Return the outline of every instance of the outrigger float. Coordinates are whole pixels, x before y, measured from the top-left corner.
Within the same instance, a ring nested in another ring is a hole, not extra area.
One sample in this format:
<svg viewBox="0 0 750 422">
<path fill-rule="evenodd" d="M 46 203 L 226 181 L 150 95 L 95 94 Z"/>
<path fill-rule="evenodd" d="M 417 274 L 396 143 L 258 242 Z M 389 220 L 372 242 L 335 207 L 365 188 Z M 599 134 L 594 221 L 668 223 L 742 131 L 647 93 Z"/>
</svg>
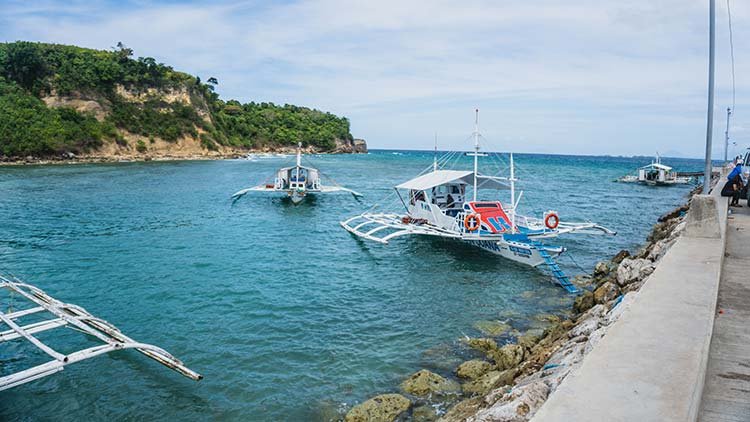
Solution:
<svg viewBox="0 0 750 422">
<path fill-rule="evenodd" d="M 562 222 L 555 211 L 547 211 L 541 219 L 520 215 L 517 210 L 523 191 L 516 197 L 513 155 L 510 153 L 510 178 L 483 175 L 478 172 L 478 158 L 488 155 L 480 152 L 477 109 L 474 133 L 474 151 L 465 155 L 474 157 L 473 171 L 441 169 L 440 161 L 445 166 L 450 160 L 443 157 L 439 161 L 436 154 L 431 171 L 398 185 L 394 189 L 406 212 L 362 213 L 339 223 L 344 229 L 361 238 L 384 244 L 396 238 L 409 235 L 426 235 L 461 240 L 511 260 L 534 267 L 546 266 L 560 285 L 571 293 L 579 293 L 578 289 L 563 272 L 554 259 L 567 250 L 563 247 L 543 244 L 540 240 L 570 233 L 599 234 L 615 235 L 615 232 L 597 224 L 589 222 L 578 223 Z M 485 189 L 500 190 L 510 190 L 510 206 L 494 200 L 478 200 L 478 192 Z M 401 194 L 401 189 L 408 192 L 406 202 Z M 471 198 L 467 198 L 467 187 L 472 187 Z"/>
<path fill-rule="evenodd" d="M 296 165 L 279 169 L 276 173 L 273 183 L 267 183 L 253 187 L 240 190 L 232 195 L 232 199 L 236 200 L 248 193 L 253 192 L 261 192 L 282 193 L 289 197 L 294 204 L 297 204 L 304 200 L 306 196 L 313 194 L 317 194 L 343 192 L 347 192 L 356 197 L 363 196 L 357 192 L 338 185 L 322 185 L 321 173 L 318 169 L 311 167 L 302 165 L 301 143 L 299 142 L 296 157 Z"/>
<path fill-rule="evenodd" d="M 9 389 L 51 375 L 63 370 L 68 365 L 118 350 L 133 349 L 190 379 L 198 381 L 203 376 L 187 367 L 179 360 L 166 351 L 156 346 L 138 342 L 125 335 L 116 327 L 104 320 L 93 316 L 84 309 L 77 305 L 60 302 L 35 286 L 0 276 L 0 291 L 6 291 L 15 298 L 24 299 L 23 303 L 32 306 L 0 313 L 0 321 L 10 329 L 0 332 L 0 345 L 5 342 L 18 339 L 24 339 L 53 359 L 50 361 L 0 378 L 0 391 Z M 65 354 L 60 353 L 38 339 L 35 334 L 62 327 L 72 328 L 99 340 L 104 344 Z M 19 320 L 25 317 L 42 313 L 52 314 L 54 318 L 23 324 Z"/>
</svg>

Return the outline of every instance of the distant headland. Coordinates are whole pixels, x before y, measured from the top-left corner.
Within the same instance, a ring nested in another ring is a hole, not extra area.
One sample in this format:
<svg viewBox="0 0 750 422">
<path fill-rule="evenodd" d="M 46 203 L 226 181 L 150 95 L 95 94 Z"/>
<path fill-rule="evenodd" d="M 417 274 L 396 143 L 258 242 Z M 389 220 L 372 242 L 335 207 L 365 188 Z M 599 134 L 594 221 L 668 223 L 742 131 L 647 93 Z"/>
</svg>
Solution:
<svg viewBox="0 0 750 422">
<path fill-rule="evenodd" d="M 367 152 L 366 141 L 352 137 L 348 118 L 301 106 L 222 100 L 214 90 L 219 81 L 212 77 L 203 82 L 199 77 L 180 72 L 149 57 L 133 58 L 133 51 L 120 43 L 110 52 L 73 46 L 20 41 L 12 43 L 0 43 L 0 133 L 0 162 L 31 162 L 65 160 L 92 161 L 217 158 L 239 156 L 253 151 L 284 152 L 293 150 L 300 141 L 308 152 L 352 153 Z"/>
</svg>

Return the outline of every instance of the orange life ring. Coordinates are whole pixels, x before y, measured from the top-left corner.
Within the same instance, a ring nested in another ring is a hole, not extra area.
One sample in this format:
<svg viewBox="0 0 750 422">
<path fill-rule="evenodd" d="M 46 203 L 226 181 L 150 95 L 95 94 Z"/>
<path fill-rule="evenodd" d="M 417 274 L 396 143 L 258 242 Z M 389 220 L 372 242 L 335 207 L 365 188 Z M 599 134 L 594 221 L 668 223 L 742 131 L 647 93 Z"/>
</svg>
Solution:
<svg viewBox="0 0 750 422">
<path fill-rule="evenodd" d="M 557 228 L 560 222 L 558 214 L 555 212 L 550 212 L 545 216 L 544 221 L 546 227 L 553 230 Z"/>
<path fill-rule="evenodd" d="M 476 231 L 480 228 L 481 219 L 481 215 L 479 214 L 470 214 L 465 217 L 464 221 L 464 225 L 467 231 L 471 232 Z M 470 224 L 471 221 L 474 221 L 474 225 Z"/>
</svg>

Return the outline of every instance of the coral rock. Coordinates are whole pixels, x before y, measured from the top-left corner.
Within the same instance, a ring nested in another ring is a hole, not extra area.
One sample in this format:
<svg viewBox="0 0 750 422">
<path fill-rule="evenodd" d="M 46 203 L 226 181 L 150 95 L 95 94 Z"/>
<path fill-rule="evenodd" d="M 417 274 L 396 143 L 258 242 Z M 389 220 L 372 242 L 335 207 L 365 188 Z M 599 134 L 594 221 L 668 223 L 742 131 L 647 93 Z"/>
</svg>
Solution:
<svg viewBox="0 0 750 422">
<path fill-rule="evenodd" d="M 622 250 L 612 258 L 612 263 L 618 265 L 626 258 L 630 257 L 631 255 L 629 251 L 627 250 Z"/>
<path fill-rule="evenodd" d="M 470 360 L 463 363 L 457 368 L 456 373 L 458 377 L 472 380 L 477 378 L 483 375 L 488 372 L 492 369 L 492 365 L 488 362 L 483 360 L 476 359 L 474 360 Z"/>
<path fill-rule="evenodd" d="M 436 409 L 432 406 L 426 404 L 415 407 L 412 411 L 412 422 L 429 422 L 436 421 L 438 418 Z"/>
<path fill-rule="evenodd" d="M 439 375 L 423 369 L 413 374 L 401 384 L 401 389 L 405 392 L 417 396 L 427 396 L 433 394 L 445 394 L 458 392 L 461 386 L 456 382 L 445 378 Z"/>
<path fill-rule="evenodd" d="M 400 415 L 408 410 L 412 403 L 405 397 L 399 394 L 383 394 L 372 398 L 354 407 L 346 415 L 345 422 L 392 422 Z"/>
<path fill-rule="evenodd" d="M 507 344 L 493 353 L 491 355 L 500 370 L 512 368 L 520 364 L 524 356 L 524 349 L 522 346 L 515 344 Z"/>
<path fill-rule="evenodd" d="M 480 411 L 473 418 L 467 419 L 474 422 L 507 422 L 526 421 L 532 417 L 542 405 L 551 391 L 544 381 L 538 381 L 521 387 L 515 388 L 510 392 L 506 394 L 496 403 L 491 407 L 485 410 Z"/>
<path fill-rule="evenodd" d="M 575 313 L 582 313 L 594 306 L 594 297 L 592 292 L 586 291 L 575 299 L 573 308 Z"/>
<path fill-rule="evenodd" d="M 596 289 L 593 294 L 595 303 L 602 304 L 607 302 L 617 297 L 619 292 L 617 285 L 611 282 L 606 282 Z"/>
<path fill-rule="evenodd" d="M 492 390 L 503 386 L 512 384 L 514 379 L 518 372 L 515 368 L 503 371 L 491 371 L 476 379 L 463 385 L 463 392 L 467 394 L 473 394 L 484 395 L 488 393 Z"/>
<path fill-rule="evenodd" d="M 639 258 L 633 259 L 627 258 L 621 262 L 617 269 L 617 284 L 622 287 L 633 282 L 642 280 L 653 272 L 654 268 L 652 262 L 647 259 Z"/>
<path fill-rule="evenodd" d="M 540 330 L 529 330 L 523 335 L 518 337 L 517 344 L 524 348 L 527 351 L 534 347 L 539 341 L 542 335 L 535 333 Z"/>
<path fill-rule="evenodd" d="M 482 402 L 480 398 L 472 398 L 461 401 L 448 410 L 448 412 L 439 419 L 438 422 L 462 422 L 474 415 L 481 406 Z"/>
<path fill-rule="evenodd" d="M 498 349 L 498 345 L 494 340 L 487 338 L 470 338 L 466 340 L 467 345 L 474 349 L 482 352 L 486 354 L 493 352 Z"/>
<path fill-rule="evenodd" d="M 484 334 L 492 337 L 499 336 L 504 333 L 510 329 L 509 325 L 499 321 L 487 320 L 482 321 L 478 321 L 473 324 L 474 328 L 475 328 Z"/>
<path fill-rule="evenodd" d="M 595 267 L 594 270 L 594 276 L 596 277 L 603 276 L 609 273 L 611 269 L 610 268 L 607 263 L 603 262 L 598 262 Z"/>
</svg>

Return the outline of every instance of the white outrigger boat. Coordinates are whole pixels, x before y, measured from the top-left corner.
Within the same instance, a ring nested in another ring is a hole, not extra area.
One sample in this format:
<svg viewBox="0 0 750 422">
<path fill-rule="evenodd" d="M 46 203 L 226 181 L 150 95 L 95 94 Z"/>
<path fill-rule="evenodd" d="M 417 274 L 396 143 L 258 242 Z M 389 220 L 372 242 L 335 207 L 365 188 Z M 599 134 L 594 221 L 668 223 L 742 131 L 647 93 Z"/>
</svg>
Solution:
<svg viewBox="0 0 750 422">
<path fill-rule="evenodd" d="M 294 204 L 298 204 L 307 196 L 311 194 L 316 194 L 342 192 L 347 192 L 358 198 L 363 195 L 353 190 L 336 185 L 322 185 L 321 174 L 317 168 L 302 165 L 301 143 L 299 142 L 296 157 L 296 165 L 279 169 L 276 173 L 273 183 L 267 183 L 253 187 L 240 190 L 232 195 L 232 199 L 236 200 L 248 193 L 253 192 L 262 192 L 283 193 L 287 195 Z"/>
<path fill-rule="evenodd" d="M 651 163 L 638 169 L 638 175 L 627 175 L 617 179 L 618 182 L 629 183 L 636 183 L 653 186 L 668 186 L 680 184 L 688 184 L 694 181 L 692 177 L 681 176 L 669 166 L 662 164 L 660 156 L 657 154 L 655 160 Z"/>
<path fill-rule="evenodd" d="M 431 171 L 398 185 L 394 188 L 406 212 L 374 213 L 367 212 L 340 222 L 342 227 L 356 236 L 386 245 L 390 240 L 407 235 L 427 235 L 461 240 L 513 261 L 536 267 L 544 265 L 550 270 L 558 283 L 571 293 L 577 293 L 578 289 L 561 270 L 554 259 L 566 251 L 564 247 L 545 245 L 539 240 L 569 233 L 604 234 L 615 235 L 613 231 L 591 222 L 577 223 L 562 222 L 555 211 L 547 211 L 541 219 L 520 215 L 517 211 L 522 192 L 516 197 L 513 155 L 510 154 L 510 178 L 483 175 L 478 172 L 478 157 L 488 155 L 479 152 L 478 110 L 474 133 L 474 152 L 466 154 L 474 159 L 474 170 L 455 170 L 441 169 L 438 163 L 449 161 L 435 158 Z M 510 206 L 495 200 L 478 200 L 478 192 L 485 189 L 510 189 Z M 401 195 L 400 190 L 408 191 L 407 201 Z M 467 187 L 472 187 L 471 198 L 467 198 Z"/>
</svg>

